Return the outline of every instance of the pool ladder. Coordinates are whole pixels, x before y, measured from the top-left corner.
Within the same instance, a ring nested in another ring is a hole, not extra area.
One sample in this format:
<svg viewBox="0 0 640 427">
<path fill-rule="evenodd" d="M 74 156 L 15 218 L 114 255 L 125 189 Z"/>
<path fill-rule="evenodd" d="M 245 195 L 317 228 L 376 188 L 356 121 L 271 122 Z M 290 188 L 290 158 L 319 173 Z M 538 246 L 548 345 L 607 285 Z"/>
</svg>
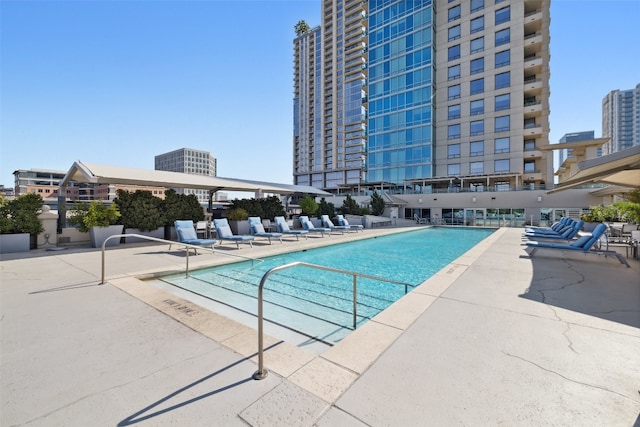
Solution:
<svg viewBox="0 0 640 427">
<path fill-rule="evenodd" d="M 301 266 L 316 269 L 351 275 L 353 279 L 353 329 L 356 330 L 357 316 L 357 278 L 360 277 L 404 286 L 406 295 L 411 284 L 365 274 L 314 264 L 303 262 L 294 262 L 272 268 L 265 273 L 261 279 L 258 291 L 258 369 L 252 376 L 254 380 L 262 380 L 268 375 L 268 371 L 264 366 L 264 351 L 263 328 L 264 319 L 263 316 L 263 288 L 269 276 L 273 273 L 283 270 Z"/>
</svg>

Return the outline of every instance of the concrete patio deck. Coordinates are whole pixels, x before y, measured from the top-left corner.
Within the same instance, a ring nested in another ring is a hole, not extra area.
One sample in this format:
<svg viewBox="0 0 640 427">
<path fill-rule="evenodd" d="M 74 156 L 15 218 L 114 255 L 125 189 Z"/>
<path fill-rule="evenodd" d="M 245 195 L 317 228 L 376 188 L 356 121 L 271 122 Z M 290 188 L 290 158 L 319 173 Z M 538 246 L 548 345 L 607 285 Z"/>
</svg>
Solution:
<svg viewBox="0 0 640 427">
<path fill-rule="evenodd" d="M 261 382 L 250 378 L 256 370 L 257 332 L 136 279 L 142 273 L 184 269 L 184 252 L 167 250 L 165 245 L 130 244 L 107 252 L 107 283 L 100 286 L 101 252 L 85 248 L 3 255 L 0 264 L 0 426 L 76 426 L 177 425 L 272 426 L 583 425 L 631 426 L 640 424 L 640 261 L 629 259 L 630 269 L 613 258 L 540 249 L 532 259 L 521 245 L 522 229 L 501 229 L 337 345 L 319 355 L 268 337 L 264 363 L 271 373 Z M 282 251 L 345 241 L 395 231 L 391 228 L 245 248 L 223 247 L 221 251 L 259 257 Z M 224 255 L 206 253 L 190 258 L 191 268 L 228 261 Z"/>
</svg>

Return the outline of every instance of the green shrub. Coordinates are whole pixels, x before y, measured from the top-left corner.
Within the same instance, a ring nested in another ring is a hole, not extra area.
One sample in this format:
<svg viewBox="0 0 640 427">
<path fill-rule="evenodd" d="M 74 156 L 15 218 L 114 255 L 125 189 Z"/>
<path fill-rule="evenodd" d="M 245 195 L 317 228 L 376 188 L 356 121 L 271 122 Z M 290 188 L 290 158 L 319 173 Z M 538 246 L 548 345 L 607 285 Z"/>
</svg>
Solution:
<svg viewBox="0 0 640 427">
<path fill-rule="evenodd" d="M 231 221 L 242 221 L 247 220 L 249 216 L 248 212 L 244 209 L 240 208 L 234 208 L 236 209 L 232 209 L 227 212 L 227 219 Z"/>
<path fill-rule="evenodd" d="M 120 223 L 126 228 L 134 228 L 143 231 L 152 231 L 157 229 L 165 224 L 165 212 L 163 207 L 164 203 L 162 199 L 154 196 L 150 191 L 138 190 L 132 193 L 121 189 L 117 191 L 117 198 L 113 201 L 116 203 L 121 214 Z"/>
<path fill-rule="evenodd" d="M 82 232 L 87 232 L 93 227 L 106 227 L 112 225 L 116 225 L 121 215 L 116 204 L 112 203 L 108 206 L 101 201 L 93 201 L 88 204 L 79 202 L 75 202 L 69 210 L 71 212 L 68 218 L 68 223 Z"/>
<path fill-rule="evenodd" d="M 308 194 L 305 194 L 301 200 L 299 201 L 299 205 L 304 215 L 313 216 L 317 211 L 319 207 L 317 202 Z"/>
<path fill-rule="evenodd" d="M 28 193 L 11 200 L 5 200 L 4 195 L 0 201 L 0 233 L 4 234 L 21 233 L 27 233 L 35 236 L 45 230 L 38 216 L 42 211 L 43 201 L 40 195 L 33 193 Z"/>
</svg>

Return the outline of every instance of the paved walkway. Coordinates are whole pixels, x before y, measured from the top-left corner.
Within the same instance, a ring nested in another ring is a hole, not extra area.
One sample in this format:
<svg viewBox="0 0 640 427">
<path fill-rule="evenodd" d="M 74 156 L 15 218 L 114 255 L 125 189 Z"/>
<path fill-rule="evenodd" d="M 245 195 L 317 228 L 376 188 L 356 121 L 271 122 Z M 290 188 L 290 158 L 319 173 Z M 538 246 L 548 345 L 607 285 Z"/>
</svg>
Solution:
<svg viewBox="0 0 640 427">
<path fill-rule="evenodd" d="M 503 228 L 333 348 L 318 356 L 267 338 L 266 366 L 272 371 L 263 381 L 255 381 L 257 337 L 253 330 L 136 280 L 137 273 L 184 269 L 184 252 L 168 252 L 165 245 L 133 245 L 107 251 L 107 285 L 100 285 L 101 252 L 82 248 L 3 256 L 0 266 L 0 322 L 1 390 L 0 425 L 58 426 L 175 425 L 273 426 L 574 425 L 629 426 L 640 423 L 640 262 L 630 259 L 631 268 L 624 267 L 616 259 L 540 250 L 530 259 L 521 244 L 521 230 Z M 300 244 L 309 246 L 391 231 L 387 229 L 321 239 L 221 251 L 259 257 Z M 227 258 L 220 254 L 189 257 L 192 268 Z"/>
</svg>

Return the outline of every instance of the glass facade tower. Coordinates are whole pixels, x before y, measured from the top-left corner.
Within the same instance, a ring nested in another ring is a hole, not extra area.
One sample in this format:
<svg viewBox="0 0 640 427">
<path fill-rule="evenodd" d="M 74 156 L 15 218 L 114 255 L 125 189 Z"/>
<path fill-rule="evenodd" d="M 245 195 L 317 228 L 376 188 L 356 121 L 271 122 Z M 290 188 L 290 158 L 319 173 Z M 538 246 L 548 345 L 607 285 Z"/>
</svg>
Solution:
<svg viewBox="0 0 640 427">
<path fill-rule="evenodd" d="M 606 95 L 602 102 L 602 136 L 610 139 L 603 147 L 603 154 L 610 154 L 622 150 L 627 149 L 640 144 L 640 84 L 638 84 L 635 89 L 625 90 L 615 90 Z"/>
</svg>

